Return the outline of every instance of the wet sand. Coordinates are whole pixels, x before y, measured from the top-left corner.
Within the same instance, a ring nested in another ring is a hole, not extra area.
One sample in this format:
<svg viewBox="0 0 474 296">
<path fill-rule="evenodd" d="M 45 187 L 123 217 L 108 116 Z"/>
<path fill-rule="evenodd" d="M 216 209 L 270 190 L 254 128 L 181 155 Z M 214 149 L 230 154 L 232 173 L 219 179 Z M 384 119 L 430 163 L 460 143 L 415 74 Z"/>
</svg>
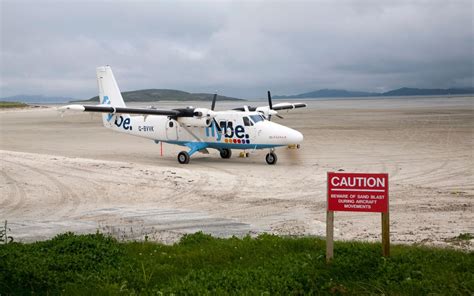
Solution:
<svg viewBox="0 0 474 296">
<path fill-rule="evenodd" d="M 160 146 L 151 141 L 112 132 L 102 127 L 99 115 L 69 114 L 61 118 L 53 108 L 0 111 L 1 131 L 0 220 L 7 220 L 16 240 L 27 241 L 50 238 L 58 233 L 69 231 L 82 233 L 100 231 L 111 233 L 121 239 L 151 239 L 169 243 L 176 241 L 183 234 L 201 230 L 220 236 L 254 234 L 265 232 L 287 235 L 325 235 L 326 191 L 326 172 L 342 170 L 350 172 L 389 172 L 392 241 L 398 243 L 421 244 L 473 249 L 474 241 L 451 240 L 462 233 L 473 233 L 474 163 L 474 97 L 363 100 L 306 101 L 309 105 L 307 109 L 280 114 L 286 118 L 274 120 L 303 132 L 305 140 L 300 150 L 277 149 L 279 160 L 277 166 L 268 166 L 264 159 L 267 150 L 256 151 L 248 158 L 239 158 L 236 150 L 232 159 L 222 160 L 215 150 L 208 155 L 196 154 L 189 165 L 179 165 L 175 158 L 181 147 L 164 144 L 164 156 L 160 157 Z M 380 240 L 380 214 L 337 212 L 335 216 L 335 239 Z M 178 107 L 186 104 L 169 102 L 156 105 L 162 108 Z M 218 108 L 236 107 L 238 103 L 224 102 Z M 202 103 L 186 103 L 196 106 L 207 106 Z"/>
</svg>

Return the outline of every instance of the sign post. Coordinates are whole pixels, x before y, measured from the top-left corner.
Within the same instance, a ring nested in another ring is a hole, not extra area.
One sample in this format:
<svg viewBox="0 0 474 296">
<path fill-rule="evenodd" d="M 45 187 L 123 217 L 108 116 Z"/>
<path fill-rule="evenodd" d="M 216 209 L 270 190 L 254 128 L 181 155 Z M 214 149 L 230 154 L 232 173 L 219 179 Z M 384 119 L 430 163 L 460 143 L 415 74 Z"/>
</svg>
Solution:
<svg viewBox="0 0 474 296">
<path fill-rule="evenodd" d="M 378 212 L 381 212 L 382 236 L 382 254 L 386 257 L 390 255 L 389 207 L 388 190 L 388 174 L 349 173 L 327 172 L 327 223 L 326 231 L 327 235 L 326 242 L 326 259 L 328 263 L 332 260 L 333 256 L 334 211 Z"/>
<path fill-rule="evenodd" d="M 390 255 L 390 239 L 389 220 L 389 211 L 386 212 L 381 214 L 382 222 L 382 240 L 383 256 L 385 257 L 389 257 Z"/>
<path fill-rule="evenodd" d="M 334 247 L 334 218 L 334 211 L 329 211 L 328 209 L 327 213 L 326 226 L 326 261 L 329 263 L 332 259 L 334 255 L 334 251 L 333 253 Z"/>
</svg>

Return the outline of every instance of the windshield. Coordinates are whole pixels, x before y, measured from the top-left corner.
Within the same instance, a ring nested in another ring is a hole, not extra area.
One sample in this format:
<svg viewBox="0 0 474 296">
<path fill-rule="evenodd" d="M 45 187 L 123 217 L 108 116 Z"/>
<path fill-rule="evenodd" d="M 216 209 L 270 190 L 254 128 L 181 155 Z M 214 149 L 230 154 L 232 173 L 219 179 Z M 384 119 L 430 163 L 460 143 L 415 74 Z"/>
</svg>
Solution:
<svg viewBox="0 0 474 296">
<path fill-rule="evenodd" d="M 264 120 L 264 118 L 260 115 L 250 115 L 251 120 L 255 123 L 257 123 Z"/>
<path fill-rule="evenodd" d="M 243 117 L 244 126 L 253 126 L 253 124 L 248 117 Z"/>
</svg>

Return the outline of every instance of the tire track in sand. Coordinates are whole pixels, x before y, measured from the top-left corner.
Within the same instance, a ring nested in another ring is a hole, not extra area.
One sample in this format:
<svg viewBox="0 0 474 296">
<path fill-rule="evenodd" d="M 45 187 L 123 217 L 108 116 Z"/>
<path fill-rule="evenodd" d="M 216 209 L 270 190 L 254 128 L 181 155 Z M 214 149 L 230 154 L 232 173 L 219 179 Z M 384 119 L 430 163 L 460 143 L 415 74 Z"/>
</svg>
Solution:
<svg viewBox="0 0 474 296">
<path fill-rule="evenodd" d="M 8 210 L 8 213 L 11 214 L 17 212 L 26 202 L 27 196 L 25 190 L 20 186 L 19 186 L 17 181 L 11 177 L 4 171 L 2 169 L 1 173 L 2 177 L 7 181 L 6 184 L 11 188 L 12 196 L 11 202 L 7 195 L 5 201 L 0 204 L 2 211 L 1 209 L 2 215 L 4 210 Z M 11 208 L 7 206 L 10 204 L 14 204 Z"/>
<path fill-rule="evenodd" d="M 74 213 L 77 209 L 80 203 L 80 199 L 78 195 L 68 186 L 63 183 L 57 178 L 48 173 L 45 172 L 45 170 L 39 169 L 25 164 L 12 161 L 4 161 L 17 165 L 21 166 L 34 172 L 42 176 L 51 182 L 59 191 L 60 196 L 60 200 L 58 205 L 65 205 L 68 203 L 72 205 L 68 207 L 64 207 L 63 206 L 64 210 L 58 210 L 59 213 L 64 212 L 63 216 L 69 216 Z M 60 209 L 60 207 L 57 208 Z"/>
</svg>

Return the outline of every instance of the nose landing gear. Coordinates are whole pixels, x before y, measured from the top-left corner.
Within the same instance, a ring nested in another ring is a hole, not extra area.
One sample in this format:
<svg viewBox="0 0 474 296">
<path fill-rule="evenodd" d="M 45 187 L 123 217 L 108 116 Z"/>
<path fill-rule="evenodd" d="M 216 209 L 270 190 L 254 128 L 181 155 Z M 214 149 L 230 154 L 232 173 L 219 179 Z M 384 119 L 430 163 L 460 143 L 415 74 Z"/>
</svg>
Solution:
<svg viewBox="0 0 474 296">
<path fill-rule="evenodd" d="M 266 156 L 265 158 L 267 163 L 267 164 L 272 165 L 276 164 L 277 163 L 277 159 L 278 159 L 276 154 L 275 154 L 273 150 L 271 150 Z"/>
</svg>

